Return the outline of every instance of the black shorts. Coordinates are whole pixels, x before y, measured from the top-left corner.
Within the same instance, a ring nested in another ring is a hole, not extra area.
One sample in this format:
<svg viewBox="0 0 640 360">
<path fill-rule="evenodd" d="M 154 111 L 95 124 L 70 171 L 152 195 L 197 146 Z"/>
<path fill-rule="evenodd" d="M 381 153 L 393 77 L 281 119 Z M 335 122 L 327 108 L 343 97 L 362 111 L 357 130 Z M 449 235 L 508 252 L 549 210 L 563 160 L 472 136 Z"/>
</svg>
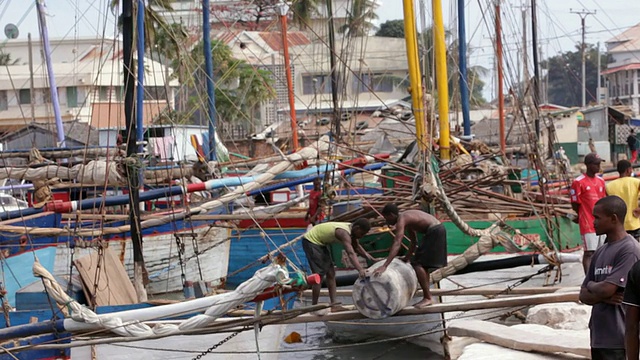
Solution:
<svg viewBox="0 0 640 360">
<path fill-rule="evenodd" d="M 617 349 L 595 348 L 591 348 L 591 360 L 626 360 L 626 354 L 625 349 Z"/>
<path fill-rule="evenodd" d="M 447 262 L 447 241 L 446 230 L 443 224 L 440 224 L 430 227 L 424 235 L 414 255 L 411 260 L 411 264 L 415 266 L 421 266 L 427 270 L 436 269 L 446 266 Z"/>
<path fill-rule="evenodd" d="M 322 246 L 312 243 L 304 237 L 302 240 L 302 246 L 309 264 L 312 272 L 324 277 L 334 266 L 328 246 Z"/>
</svg>

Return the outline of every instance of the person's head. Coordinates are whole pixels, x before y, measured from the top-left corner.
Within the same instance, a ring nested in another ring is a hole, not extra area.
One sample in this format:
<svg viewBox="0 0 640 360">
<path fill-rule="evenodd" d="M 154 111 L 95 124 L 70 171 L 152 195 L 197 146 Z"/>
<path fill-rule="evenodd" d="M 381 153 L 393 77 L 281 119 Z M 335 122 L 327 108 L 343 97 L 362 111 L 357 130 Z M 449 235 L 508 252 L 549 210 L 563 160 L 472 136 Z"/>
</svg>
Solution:
<svg viewBox="0 0 640 360">
<path fill-rule="evenodd" d="M 585 166 L 586 164 L 586 170 L 587 168 L 586 174 L 591 177 L 595 176 L 595 174 L 599 172 L 601 164 L 604 160 L 596 153 L 590 153 L 585 156 L 584 161 Z"/>
<path fill-rule="evenodd" d="M 315 178 L 313 181 L 313 186 L 314 190 L 319 191 L 321 188 L 321 179 L 319 178 Z"/>
<path fill-rule="evenodd" d="M 393 203 L 389 203 L 384 206 L 384 207 L 381 212 L 382 215 L 385 219 L 387 224 L 390 225 L 395 225 L 397 222 L 399 214 L 399 211 L 397 205 Z"/>
<path fill-rule="evenodd" d="M 618 161 L 617 166 L 617 170 L 621 178 L 622 177 L 627 177 L 632 175 L 633 169 L 631 162 L 623 159 L 623 160 Z"/>
<path fill-rule="evenodd" d="M 608 196 L 600 199 L 595 205 L 593 210 L 594 222 L 594 227 L 597 235 L 609 234 L 617 230 L 621 230 L 624 231 L 624 223 L 627 210 L 627 207 L 624 201 L 618 196 Z"/>
<path fill-rule="evenodd" d="M 356 220 L 356 221 L 352 223 L 351 230 L 351 236 L 353 240 L 356 240 L 361 238 L 368 233 L 371 227 L 369 220 L 365 218 L 360 218 Z"/>
</svg>

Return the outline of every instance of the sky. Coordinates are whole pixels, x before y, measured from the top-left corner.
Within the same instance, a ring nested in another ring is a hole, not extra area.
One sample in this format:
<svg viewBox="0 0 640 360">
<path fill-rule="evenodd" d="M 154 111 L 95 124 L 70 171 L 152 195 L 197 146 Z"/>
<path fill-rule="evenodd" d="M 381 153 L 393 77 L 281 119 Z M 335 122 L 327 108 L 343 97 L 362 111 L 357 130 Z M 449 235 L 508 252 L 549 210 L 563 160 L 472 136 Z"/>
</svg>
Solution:
<svg viewBox="0 0 640 360">
<path fill-rule="evenodd" d="M 561 0 L 538 0 L 539 43 L 542 51 L 541 59 L 566 51 L 574 50 L 576 45 L 580 42 L 580 17 L 570 11 L 583 9 L 596 13 L 586 16 L 586 41 L 593 44 L 600 42 L 604 51 L 604 42 L 627 28 L 640 22 L 640 2 L 625 0 Z M 69 38 L 91 36 L 99 36 L 104 30 L 113 33 L 115 17 L 108 9 L 109 0 L 49 0 L 47 4 L 47 21 L 50 37 L 60 38 L 64 37 Z M 491 17 L 494 12 L 492 8 L 494 1 L 484 0 L 465 0 L 465 9 L 467 28 L 467 41 L 473 49 L 469 56 L 469 65 L 478 65 L 488 69 L 486 95 L 490 97 L 493 88 L 492 81 L 495 55 L 493 47 L 494 21 Z M 503 36 L 506 50 L 505 63 L 510 64 L 506 70 L 505 80 L 508 84 L 515 82 L 520 62 L 522 29 L 521 8 L 524 2 L 503 0 L 501 4 L 502 8 Z M 19 38 L 25 38 L 30 31 L 35 39 L 38 35 L 37 16 L 34 1 L 14 0 L 0 0 L 0 29 L 9 23 L 17 24 L 20 32 Z M 403 15 L 402 0 L 378 0 L 380 6 L 377 11 L 380 23 L 388 20 L 401 19 Z M 445 26 L 453 33 L 457 33 L 457 0 L 442 1 Z M 426 5 L 425 16 L 429 20 L 432 14 L 430 1 L 424 0 Z M 531 23 L 527 24 L 529 43 L 529 53 L 531 53 Z M 417 5 L 416 14 L 419 18 L 418 3 L 423 0 L 416 0 Z M 5 36 L 0 32 L 0 45 Z M 423 26 L 419 19 L 418 26 Z"/>
</svg>

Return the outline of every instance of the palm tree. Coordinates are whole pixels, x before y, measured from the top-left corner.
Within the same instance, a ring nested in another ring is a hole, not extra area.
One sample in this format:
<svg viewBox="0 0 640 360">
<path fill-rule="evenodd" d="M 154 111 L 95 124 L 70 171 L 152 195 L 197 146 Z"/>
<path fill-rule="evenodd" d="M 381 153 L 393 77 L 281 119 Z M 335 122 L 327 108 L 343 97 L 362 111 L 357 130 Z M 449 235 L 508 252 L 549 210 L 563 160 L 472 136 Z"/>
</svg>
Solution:
<svg viewBox="0 0 640 360">
<path fill-rule="evenodd" d="M 167 22 L 160 14 L 161 11 L 173 11 L 172 2 L 171 0 L 149 0 L 144 9 L 145 37 L 145 43 L 148 47 L 154 44 L 155 37 L 158 29 L 167 28 L 168 26 Z M 111 0 L 110 7 L 113 12 L 121 8 L 121 0 Z M 133 9 L 134 15 L 137 11 L 137 2 L 133 1 Z M 121 26 L 121 14 L 118 21 L 118 25 Z"/>
<path fill-rule="evenodd" d="M 15 59 L 12 59 L 12 57 L 10 53 L 8 53 L 0 52 L 0 66 L 15 65 L 21 60 L 19 58 Z"/>
<path fill-rule="evenodd" d="M 366 36 L 370 31 L 376 29 L 371 20 L 377 20 L 379 16 L 375 13 L 376 3 L 372 0 L 353 0 L 351 9 L 348 11 L 347 16 L 346 23 L 338 29 L 340 32 L 348 36 L 353 37 Z"/>
<path fill-rule="evenodd" d="M 293 21 L 299 28 L 303 30 L 307 29 L 313 15 L 317 15 L 318 11 L 318 6 L 324 0 L 298 0 L 293 3 L 291 7 L 291 11 L 293 14 Z"/>
</svg>

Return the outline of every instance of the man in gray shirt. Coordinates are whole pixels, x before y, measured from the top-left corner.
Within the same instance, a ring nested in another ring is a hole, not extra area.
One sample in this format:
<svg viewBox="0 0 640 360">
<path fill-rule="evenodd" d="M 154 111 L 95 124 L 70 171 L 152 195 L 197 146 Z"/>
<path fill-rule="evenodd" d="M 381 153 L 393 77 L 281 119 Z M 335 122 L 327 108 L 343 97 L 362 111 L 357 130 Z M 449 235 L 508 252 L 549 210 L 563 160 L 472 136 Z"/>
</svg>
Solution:
<svg viewBox="0 0 640 360">
<path fill-rule="evenodd" d="M 594 227 L 597 235 L 606 235 L 606 243 L 595 252 L 580 291 L 580 301 L 593 307 L 589 324 L 590 330 L 591 354 L 593 360 L 625 360 L 625 313 L 621 304 L 629 270 L 640 258 L 640 244 L 625 231 L 624 222 L 626 211 L 626 204 L 622 199 L 616 196 L 608 196 L 599 200 L 593 209 L 594 221 Z"/>
</svg>

